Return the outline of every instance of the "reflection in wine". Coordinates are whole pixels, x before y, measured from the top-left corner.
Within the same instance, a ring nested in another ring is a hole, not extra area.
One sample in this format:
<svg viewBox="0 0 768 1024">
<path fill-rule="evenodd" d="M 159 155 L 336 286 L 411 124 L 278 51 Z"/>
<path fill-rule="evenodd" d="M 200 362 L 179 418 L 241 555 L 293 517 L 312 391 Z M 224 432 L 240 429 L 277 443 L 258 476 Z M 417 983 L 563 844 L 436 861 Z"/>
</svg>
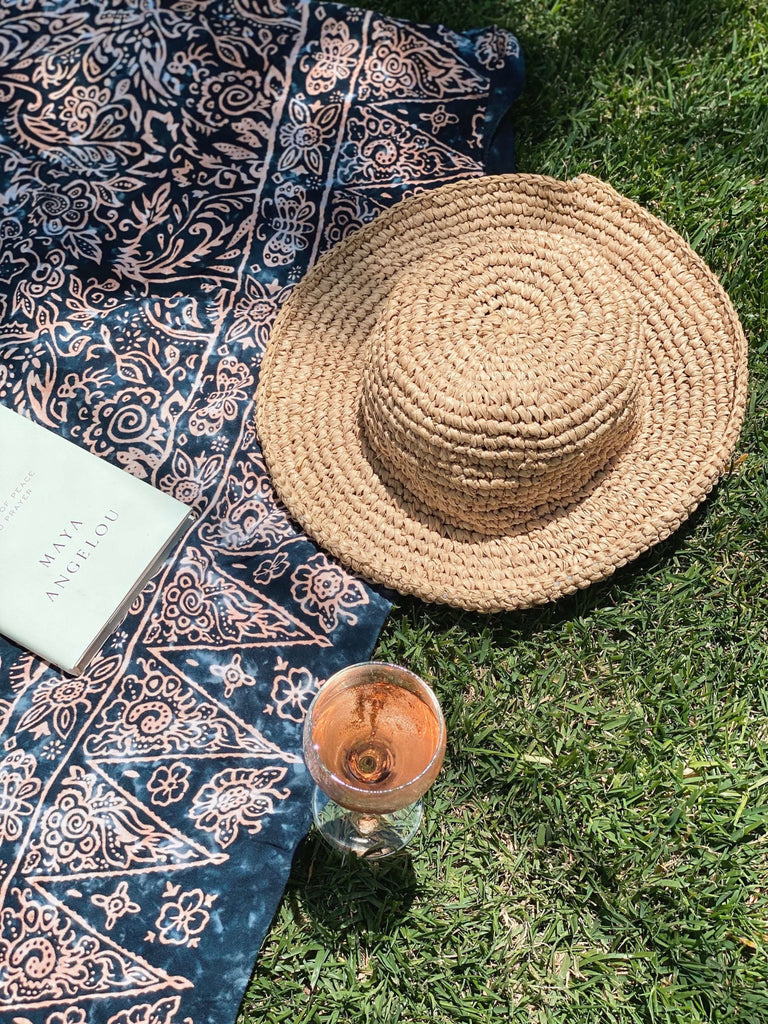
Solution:
<svg viewBox="0 0 768 1024">
<path fill-rule="evenodd" d="M 371 683 L 366 682 L 337 692 L 322 707 L 315 719 L 313 730 L 313 747 L 330 775 L 324 780 L 326 794 L 343 804 L 349 786 L 375 793 L 392 793 L 392 800 L 379 805 L 381 809 L 393 810 L 411 801 L 407 793 L 403 802 L 394 791 L 422 775 L 430 766 L 439 743 L 440 723 L 433 709 L 417 695 L 402 687 L 379 680 Z M 353 802 L 358 805 L 362 799 L 352 795 Z M 438 773 L 433 769 L 432 779 Z"/>
</svg>

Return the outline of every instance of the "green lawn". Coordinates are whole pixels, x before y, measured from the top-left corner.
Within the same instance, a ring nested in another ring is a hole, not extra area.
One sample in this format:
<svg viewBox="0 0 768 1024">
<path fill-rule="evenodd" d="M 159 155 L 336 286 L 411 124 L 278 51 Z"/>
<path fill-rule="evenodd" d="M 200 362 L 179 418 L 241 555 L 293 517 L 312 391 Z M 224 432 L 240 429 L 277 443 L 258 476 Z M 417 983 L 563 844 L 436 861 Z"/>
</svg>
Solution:
<svg viewBox="0 0 768 1024">
<path fill-rule="evenodd" d="M 750 340 L 750 405 L 732 472 L 681 532 L 609 580 L 552 606 L 487 619 L 404 599 L 395 607 L 375 655 L 406 664 L 432 682 L 444 705 L 450 733 L 446 768 L 428 798 L 425 826 L 409 856 L 378 867 L 342 863 L 311 837 L 301 845 L 287 892 L 263 948 L 238 1021 L 398 1024 L 465 1022 L 582 1024 L 768 1022 L 768 486 L 766 482 L 768 299 L 768 7 L 764 0 L 539 0 L 463 3 L 390 1 L 375 5 L 386 13 L 463 28 L 495 22 L 516 32 L 526 53 L 529 82 L 517 116 L 519 170 L 571 177 L 584 170 L 601 177 L 675 227 L 704 257 L 728 289 Z"/>
</svg>

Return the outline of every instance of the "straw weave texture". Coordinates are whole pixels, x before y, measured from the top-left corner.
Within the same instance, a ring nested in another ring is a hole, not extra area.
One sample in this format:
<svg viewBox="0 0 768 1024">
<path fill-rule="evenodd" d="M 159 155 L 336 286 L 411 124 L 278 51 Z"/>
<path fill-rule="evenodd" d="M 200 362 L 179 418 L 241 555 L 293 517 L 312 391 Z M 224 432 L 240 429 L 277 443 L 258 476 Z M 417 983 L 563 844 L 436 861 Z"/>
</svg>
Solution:
<svg viewBox="0 0 768 1024">
<path fill-rule="evenodd" d="M 553 599 L 599 580 L 673 532 L 706 496 L 728 465 L 740 429 L 747 390 L 746 339 L 727 295 L 703 262 L 672 229 L 595 177 L 582 176 L 568 183 L 530 174 L 460 181 L 406 200 L 352 235 L 323 257 L 296 288 L 275 323 L 261 369 L 258 397 L 258 432 L 277 492 L 299 524 L 332 554 L 367 578 L 426 599 L 483 611 L 523 607 Z"/>
</svg>

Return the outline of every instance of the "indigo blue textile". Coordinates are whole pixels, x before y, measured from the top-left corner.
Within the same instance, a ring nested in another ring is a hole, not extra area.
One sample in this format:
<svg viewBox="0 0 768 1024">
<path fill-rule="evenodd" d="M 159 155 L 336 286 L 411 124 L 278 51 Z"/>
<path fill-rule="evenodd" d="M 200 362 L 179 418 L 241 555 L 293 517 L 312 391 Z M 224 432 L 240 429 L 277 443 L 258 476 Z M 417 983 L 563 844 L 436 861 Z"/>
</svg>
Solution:
<svg viewBox="0 0 768 1024">
<path fill-rule="evenodd" d="M 494 131 L 523 83 L 517 40 L 494 27 L 463 34 L 386 19 L 360 9 L 287 0 L 18 1 L 0 15 L 0 401 L 191 505 L 198 515 L 187 535 L 82 676 L 70 679 L 14 645 L 0 640 L 0 1016 L 27 1024 L 220 1024 L 234 1018 L 258 949 L 283 891 L 295 846 L 308 827 L 310 783 L 299 752 L 302 718 L 318 685 L 341 665 L 368 657 L 389 607 L 386 599 L 332 562 L 297 530 L 273 496 L 254 430 L 253 404 L 260 357 L 273 318 L 293 286 L 321 252 L 386 206 L 420 189 L 483 172 L 485 158 L 509 160 L 510 138 Z"/>
</svg>

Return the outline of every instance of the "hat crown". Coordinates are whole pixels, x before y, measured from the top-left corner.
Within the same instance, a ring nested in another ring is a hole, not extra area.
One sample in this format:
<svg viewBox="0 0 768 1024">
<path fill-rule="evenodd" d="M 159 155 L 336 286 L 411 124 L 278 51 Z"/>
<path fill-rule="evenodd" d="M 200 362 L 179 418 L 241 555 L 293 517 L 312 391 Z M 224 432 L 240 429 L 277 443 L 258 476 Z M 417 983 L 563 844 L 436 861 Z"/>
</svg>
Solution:
<svg viewBox="0 0 768 1024">
<path fill-rule="evenodd" d="M 499 532 L 533 514 L 571 504 L 631 438 L 636 420 L 636 389 L 642 348 L 640 319 L 614 269 L 581 242 L 558 236 L 556 246 L 547 231 L 490 228 L 464 236 L 460 243 L 428 254 L 394 281 L 385 307 L 371 335 L 361 391 L 361 413 L 366 440 L 380 460 L 389 486 L 398 485 L 423 506 L 426 513 L 454 526 L 484 533 Z"/>
</svg>

